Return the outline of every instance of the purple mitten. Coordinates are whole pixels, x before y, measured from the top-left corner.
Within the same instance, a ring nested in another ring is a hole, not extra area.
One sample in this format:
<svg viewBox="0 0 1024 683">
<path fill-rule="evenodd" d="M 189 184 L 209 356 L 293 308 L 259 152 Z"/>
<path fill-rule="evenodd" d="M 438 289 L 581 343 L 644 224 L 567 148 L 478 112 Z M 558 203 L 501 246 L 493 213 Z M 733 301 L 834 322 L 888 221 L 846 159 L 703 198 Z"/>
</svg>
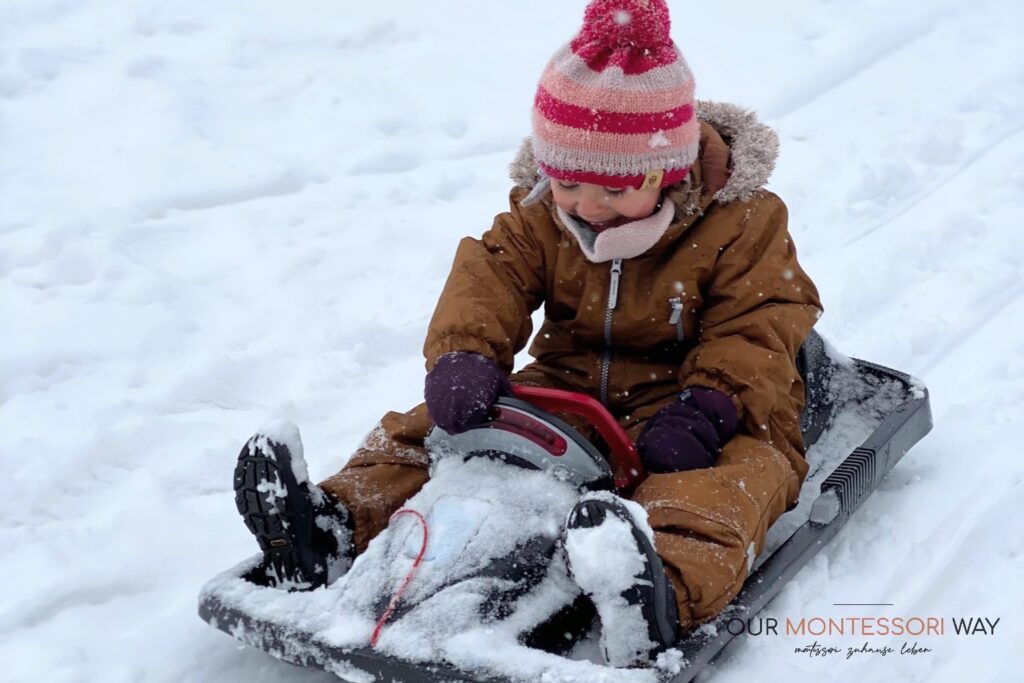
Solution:
<svg viewBox="0 0 1024 683">
<path fill-rule="evenodd" d="M 511 394 L 511 385 L 506 375 L 493 360 L 476 353 L 459 351 L 447 353 L 439 358 L 435 366 L 426 376 L 424 393 L 428 411 L 436 424 L 448 433 L 457 434 L 482 424 L 486 419 L 490 408 L 498 396 Z"/>
<path fill-rule="evenodd" d="M 709 467 L 713 465 L 723 445 L 735 434 L 737 426 L 736 410 L 729 396 L 720 391 L 701 387 L 689 387 L 680 396 L 680 402 L 671 404 L 661 409 L 649 419 L 636 442 L 637 448 L 649 471 L 655 473 L 676 472 Z"/>
</svg>

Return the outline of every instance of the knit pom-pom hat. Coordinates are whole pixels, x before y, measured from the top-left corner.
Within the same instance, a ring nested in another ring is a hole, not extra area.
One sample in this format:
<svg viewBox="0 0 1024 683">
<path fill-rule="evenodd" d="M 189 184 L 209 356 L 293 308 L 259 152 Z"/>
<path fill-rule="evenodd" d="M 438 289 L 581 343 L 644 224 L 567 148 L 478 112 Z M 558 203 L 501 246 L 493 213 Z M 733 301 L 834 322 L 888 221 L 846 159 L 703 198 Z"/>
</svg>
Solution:
<svg viewBox="0 0 1024 683">
<path fill-rule="evenodd" d="M 584 182 L 612 187 L 665 188 L 686 179 L 699 149 L 699 126 L 694 114 L 694 82 L 691 71 L 670 36 L 670 16 L 665 0 L 594 0 L 586 8 L 583 27 L 577 36 L 554 55 L 543 73 L 534 102 L 532 148 L 542 173 L 564 182 Z"/>
</svg>

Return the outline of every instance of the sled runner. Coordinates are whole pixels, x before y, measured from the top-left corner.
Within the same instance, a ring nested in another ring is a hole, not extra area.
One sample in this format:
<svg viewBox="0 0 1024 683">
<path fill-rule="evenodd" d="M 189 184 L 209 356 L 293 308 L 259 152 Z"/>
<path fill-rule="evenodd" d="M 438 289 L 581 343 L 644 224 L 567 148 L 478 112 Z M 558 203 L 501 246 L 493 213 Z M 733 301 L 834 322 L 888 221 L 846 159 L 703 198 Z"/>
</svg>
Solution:
<svg viewBox="0 0 1024 683">
<path fill-rule="evenodd" d="M 801 422 L 810 468 L 798 506 L 773 525 L 765 547 L 739 595 L 719 616 L 688 634 L 651 669 L 616 670 L 590 660 L 587 645 L 595 610 L 568 577 L 558 540 L 565 518 L 583 490 L 632 489 L 643 477 L 643 468 L 630 441 L 596 399 L 554 390 L 516 387 L 516 398 L 501 398 L 489 424 L 455 436 L 436 429 L 426 441 L 432 462 L 430 482 L 405 505 L 340 580 L 319 590 L 290 592 L 260 585 L 260 555 L 210 580 L 200 596 L 199 613 L 204 620 L 237 639 L 295 665 L 322 669 L 350 681 L 531 681 L 549 672 L 558 680 L 688 682 L 737 638 L 728 623 L 753 618 L 838 531 L 906 452 L 932 428 L 927 390 L 907 375 L 868 362 L 843 358 L 812 332 L 797 358 L 808 396 Z M 552 412 L 580 415 L 596 427 L 610 450 L 607 457 Z"/>
</svg>

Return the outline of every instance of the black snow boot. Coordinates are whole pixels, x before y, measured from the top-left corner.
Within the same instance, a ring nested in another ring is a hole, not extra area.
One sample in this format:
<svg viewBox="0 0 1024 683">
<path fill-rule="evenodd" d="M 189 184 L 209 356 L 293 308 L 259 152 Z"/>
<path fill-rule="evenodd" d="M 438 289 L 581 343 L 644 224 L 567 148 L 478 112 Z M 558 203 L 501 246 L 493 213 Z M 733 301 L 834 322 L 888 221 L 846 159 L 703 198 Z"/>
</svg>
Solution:
<svg viewBox="0 0 1024 683">
<path fill-rule="evenodd" d="M 289 423 L 283 423 L 266 433 L 256 433 L 242 448 L 234 473 L 234 487 L 237 508 L 249 530 L 254 534 L 264 554 L 263 562 L 246 577 L 255 583 L 293 590 L 310 590 L 331 582 L 348 570 L 353 556 L 350 521 L 347 509 L 309 482 L 297 428 Z"/>
<path fill-rule="evenodd" d="M 608 663 L 617 667 L 648 665 L 658 653 L 675 644 L 679 629 L 675 591 L 654 548 L 648 525 L 639 523 L 636 518 L 643 513 L 642 508 L 606 492 L 586 494 L 569 514 L 563 541 L 570 571 L 575 581 L 594 603 L 601 622 L 601 642 Z"/>
</svg>

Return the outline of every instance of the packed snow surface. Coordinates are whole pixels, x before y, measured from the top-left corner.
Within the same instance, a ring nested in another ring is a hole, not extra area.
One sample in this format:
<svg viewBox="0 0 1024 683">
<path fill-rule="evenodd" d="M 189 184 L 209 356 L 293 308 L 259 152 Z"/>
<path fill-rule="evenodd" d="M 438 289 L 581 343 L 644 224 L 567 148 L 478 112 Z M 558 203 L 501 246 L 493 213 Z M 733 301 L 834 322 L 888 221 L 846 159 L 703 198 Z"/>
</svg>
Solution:
<svg viewBox="0 0 1024 683">
<path fill-rule="evenodd" d="M 335 472 L 386 411 L 407 409 L 422 399 L 422 337 L 461 236 L 481 233 L 507 204 L 506 166 L 529 127 L 529 106 L 546 59 L 577 29 L 585 2 L 462 3 L 219 2 L 132 0 L 0 0 L 0 381 L 0 560 L 7 589 L 0 600 L 0 681 L 331 681 L 329 674 L 294 669 L 205 625 L 195 615 L 195 596 L 203 583 L 256 551 L 233 506 L 230 474 L 239 448 L 269 418 L 300 424 L 313 481 Z M 947 633 L 935 637 L 750 636 L 705 675 L 717 683 L 763 680 L 1020 681 L 1024 571 L 1024 464 L 1019 445 L 1024 405 L 1024 67 L 1019 36 L 1024 6 L 1015 0 L 946 0 L 894 3 L 877 0 L 793 0 L 783 8 L 747 0 L 697 5 L 672 0 L 675 36 L 696 76 L 699 96 L 751 106 L 779 132 L 783 149 L 771 188 L 786 200 L 802 264 L 817 283 L 827 310 L 818 327 L 842 352 L 910 372 L 930 389 L 936 429 L 909 453 L 837 537 L 782 592 L 762 616 L 780 619 L 943 616 Z M 1001 619 L 991 634 L 955 635 L 951 618 Z M 793 652 L 816 641 L 844 652 L 828 658 Z M 896 646 L 894 655 L 844 654 L 865 643 Z M 903 640 L 932 651 L 901 656 Z M 482 655 L 473 639 L 465 656 Z"/>
</svg>

